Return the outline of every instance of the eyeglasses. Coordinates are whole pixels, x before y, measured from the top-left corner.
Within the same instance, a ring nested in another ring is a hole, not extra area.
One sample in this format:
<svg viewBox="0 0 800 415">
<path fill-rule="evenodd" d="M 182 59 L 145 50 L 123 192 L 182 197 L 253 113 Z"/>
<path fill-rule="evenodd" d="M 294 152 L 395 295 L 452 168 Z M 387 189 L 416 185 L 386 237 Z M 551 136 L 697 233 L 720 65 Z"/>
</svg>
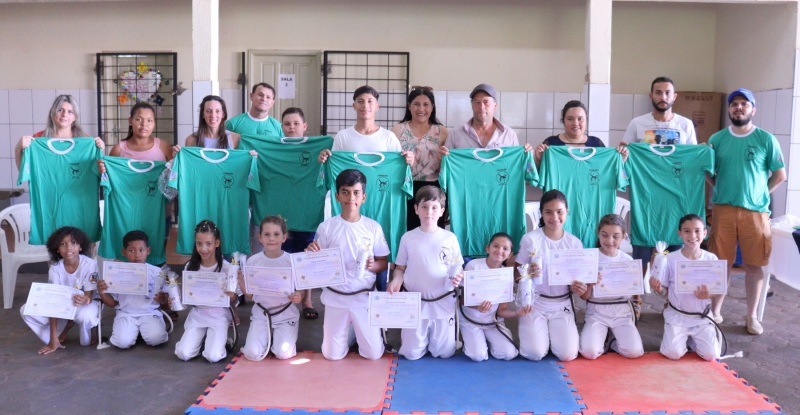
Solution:
<svg viewBox="0 0 800 415">
<path fill-rule="evenodd" d="M 423 86 L 415 85 L 410 87 L 412 92 L 418 90 L 426 92 L 432 92 L 433 90 L 433 88 L 429 86 Z"/>
</svg>

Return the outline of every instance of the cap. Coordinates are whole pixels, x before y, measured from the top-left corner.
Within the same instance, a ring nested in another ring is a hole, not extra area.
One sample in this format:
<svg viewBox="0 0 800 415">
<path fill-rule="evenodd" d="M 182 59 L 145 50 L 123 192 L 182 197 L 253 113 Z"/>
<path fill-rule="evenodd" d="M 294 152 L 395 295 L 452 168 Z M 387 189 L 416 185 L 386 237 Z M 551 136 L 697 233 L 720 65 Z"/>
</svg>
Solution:
<svg viewBox="0 0 800 415">
<path fill-rule="evenodd" d="M 756 101 L 751 90 L 740 88 L 730 93 L 727 99 L 727 103 L 730 104 L 734 98 L 739 97 L 739 96 L 743 97 L 747 100 L 755 107 L 756 105 Z"/>
<path fill-rule="evenodd" d="M 497 100 L 497 96 L 493 86 L 492 86 L 488 84 L 478 84 L 473 90 L 470 94 L 470 99 L 474 98 L 475 95 L 480 92 L 483 92 L 487 94 L 493 98 L 493 99 Z"/>
</svg>

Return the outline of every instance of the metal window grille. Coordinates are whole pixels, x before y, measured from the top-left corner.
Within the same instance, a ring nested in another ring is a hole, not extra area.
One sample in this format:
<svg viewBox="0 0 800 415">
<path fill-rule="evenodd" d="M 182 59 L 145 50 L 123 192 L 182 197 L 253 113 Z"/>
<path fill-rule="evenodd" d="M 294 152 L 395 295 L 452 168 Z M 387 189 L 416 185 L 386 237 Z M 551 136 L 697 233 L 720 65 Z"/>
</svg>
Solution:
<svg viewBox="0 0 800 415">
<path fill-rule="evenodd" d="M 177 98 L 176 94 L 177 62 L 177 53 L 126 52 L 122 53 L 96 53 L 97 102 L 98 120 L 98 135 L 108 144 L 116 144 L 127 136 L 131 107 L 140 101 L 147 102 L 156 109 L 156 125 L 152 135 L 173 144 L 177 144 Z M 156 80 L 160 80 L 160 85 L 155 85 Z"/>
<path fill-rule="evenodd" d="M 405 113 L 407 96 L 409 85 L 409 52 L 325 51 L 323 63 L 323 118 L 322 133 L 331 135 L 356 123 L 356 114 L 352 107 L 352 95 L 356 89 L 364 85 L 370 85 L 378 91 L 380 108 L 376 117 L 376 123 L 385 128 L 390 128 L 401 120 Z"/>
</svg>

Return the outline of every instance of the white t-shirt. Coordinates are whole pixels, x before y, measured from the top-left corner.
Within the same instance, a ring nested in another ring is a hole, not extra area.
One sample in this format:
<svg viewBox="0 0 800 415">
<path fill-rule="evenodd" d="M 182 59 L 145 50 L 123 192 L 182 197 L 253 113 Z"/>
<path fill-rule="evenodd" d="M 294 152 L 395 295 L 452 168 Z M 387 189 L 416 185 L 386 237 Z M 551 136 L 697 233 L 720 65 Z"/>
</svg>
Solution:
<svg viewBox="0 0 800 415">
<path fill-rule="evenodd" d="M 588 302 L 586 315 L 597 314 L 612 317 L 619 317 L 627 314 L 628 316 L 632 312 L 629 304 L 597 305 Z M 598 263 L 600 264 L 614 262 L 630 261 L 633 260 L 631 256 L 619 250 L 615 257 L 608 257 L 598 250 Z M 628 300 L 630 296 L 620 297 L 613 297 L 595 298 L 592 296 L 589 300 L 596 302 L 615 302 Z M 600 271 L 601 275 L 602 277 L 602 271 Z"/>
<path fill-rule="evenodd" d="M 79 255 L 79 263 L 75 272 L 71 274 L 66 271 L 63 258 L 57 264 L 53 265 L 49 268 L 49 274 L 48 279 L 49 283 L 54 284 L 72 287 L 84 291 L 96 291 L 96 283 L 91 280 L 96 279 L 97 273 L 97 265 L 95 260 L 83 255 Z"/>
<path fill-rule="evenodd" d="M 481 312 L 476 308 L 466 306 L 462 306 L 461 310 L 465 316 L 474 321 L 481 323 L 493 323 L 495 320 L 495 315 L 499 305 L 493 303 L 491 309 L 484 313 Z M 465 267 L 465 271 L 480 270 L 490 269 L 489 268 L 484 257 L 470 261 Z M 497 321 L 500 322 L 504 321 L 502 317 L 497 317 Z M 492 325 L 487 327 L 493 327 Z"/>
<path fill-rule="evenodd" d="M 219 326 L 223 324 L 229 324 L 232 318 L 227 307 L 195 306 L 194 305 L 185 323 L 185 328 L 195 328 Z M 216 265 L 209 267 L 200 266 L 198 272 L 216 272 L 227 273 L 230 266 L 228 261 L 223 260 L 223 265 L 221 271 L 216 271 Z"/>
<path fill-rule="evenodd" d="M 319 225 L 316 235 L 316 240 L 322 249 L 341 247 L 347 282 L 333 288 L 338 291 L 348 293 L 371 288 L 375 283 L 376 274 L 365 269 L 362 278 L 358 279 L 358 265 L 357 256 L 360 249 L 365 246 L 372 246 L 372 257 L 388 256 L 390 252 L 381 227 L 377 222 L 362 215 L 360 220 L 352 223 L 345 220 L 338 214 Z M 322 291 L 321 300 L 326 306 L 342 308 L 368 307 L 368 296 L 367 292 L 354 295 L 339 295 L 326 288 Z"/>
<path fill-rule="evenodd" d="M 148 282 L 148 295 L 144 296 L 140 295 L 122 294 L 109 294 L 119 303 L 116 307 L 117 315 L 138 316 L 142 316 L 153 315 L 157 316 L 161 314 L 158 310 L 161 305 L 155 301 L 155 295 L 160 292 L 162 287 L 155 287 L 161 269 L 153 265 L 147 264 Z"/>
<path fill-rule="evenodd" d="M 371 152 L 401 152 L 402 148 L 400 142 L 393 132 L 382 127 L 372 134 L 368 135 L 363 135 L 359 133 L 352 126 L 347 129 L 341 130 L 335 135 L 332 151 Z"/>
<path fill-rule="evenodd" d="M 678 293 L 673 289 L 668 289 L 668 296 L 669 302 L 682 311 L 702 313 L 711 303 L 710 299 L 700 300 L 692 293 Z M 678 312 L 668 306 L 663 312 L 665 322 L 677 327 L 694 327 L 708 323 L 707 319 L 697 316 L 688 316 Z M 676 284 L 676 280 L 677 266 L 679 261 L 687 261 L 691 259 L 685 257 L 680 250 L 667 254 L 666 282 L 662 286 L 666 288 L 670 288 Z M 705 261 L 718 260 L 717 255 L 701 249 L 701 256 L 698 260 Z"/>
<path fill-rule="evenodd" d="M 543 228 L 539 228 L 524 235 L 521 240 L 519 253 L 516 257 L 516 261 L 521 264 L 519 261 L 527 261 L 533 251 L 537 251 L 543 258 L 543 262 L 542 277 L 543 283 L 534 287 L 536 297 L 534 299 L 534 307 L 541 310 L 548 311 L 560 309 L 563 307 L 561 303 L 569 300 L 565 298 L 560 301 L 540 298 L 539 295 L 542 294 L 553 297 L 563 295 L 569 293 L 569 286 L 549 286 L 549 254 L 550 250 L 564 249 L 583 249 L 583 244 L 578 238 L 566 231 L 560 240 L 551 240 L 545 234 Z"/>
<path fill-rule="evenodd" d="M 418 227 L 402 235 L 395 262 L 398 265 L 407 267 L 404 274 L 404 286 L 410 292 L 420 292 L 422 298 L 433 299 L 453 290 L 452 283 L 448 284 L 448 265 L 444 263 L 445 258 L 459 258 L 463 264 L 460 247 L 455 234 L 440 228 L 431 233 L 425 232 Z M 454 316 L 456 303 L 455 298 L 450 295 L 437 301 L 429 302 L 423 301 L 421 307 L 421 319 L 435 319 L 450 318 Z"/>
<path fill-rule="evenodd" d="M 245 268 L 250 266 L 259 267 L 282 268 L 292 268 L 291 255 L 285 252 L 278 258 L 269 258 L 262 251 L 247 258 Z M 259 295 L 253 295 L 253 301 L 268 309 L 270 313 L 274 313 L 282 308 L 286 303 L 291 301 L 287 297 Z M 299 311 L 296 305 L 290 305 L 285 311 L 272 317 L 272 322 L 279 322 L 289 320 L 299 320 Z M 252 310 L 251 313 L 253 319 L 263 320 L 267 319 L 262 309 L 255 305 Z M 274 307 L 279 307 L 276 309 L 271 309 Z"/>
<path fill-rule="evenodd" d="M 673 112 L 673 119 L 664 122 L 656 121 L 651 112 L 632 119 L 623 137 L 623 141 L 631 143 L 640 142 L 644 142 L 652 144 L 697 144 L 697 138 L 693 122 L 689 119 Z"/>
</svg>

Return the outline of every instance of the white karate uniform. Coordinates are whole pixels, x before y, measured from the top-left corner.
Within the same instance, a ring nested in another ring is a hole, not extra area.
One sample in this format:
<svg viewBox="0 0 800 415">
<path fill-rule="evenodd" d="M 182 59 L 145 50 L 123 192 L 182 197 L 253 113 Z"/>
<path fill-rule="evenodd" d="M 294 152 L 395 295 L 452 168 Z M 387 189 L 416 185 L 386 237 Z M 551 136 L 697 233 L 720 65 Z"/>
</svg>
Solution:
<svg viewBox="0 0 800 415">
<path fill-rule="evenodd" d="M 633 312 L 630 304 L 617 304 L 601 305 L 588 303 L 585 318 L 585 323 L 580 338 L 580 354 L 587 359 L 595 359 L 604 353 L 604 344 L 609 329 L 616 340 L 611 342 L 611 348 L 621 355 L 627 358 L 635 358 L 641 356 L 644 352 L 641 338 L 633 318 Z M 610 262 L 631 261 L 631 257 L 624 252 L 618 251 L 618 255 L 614 257 L 609 257 L 598 251 L 598 262 L 601 264 Z M 610 303 L 630 300 L 629 296 L 624 297 L 602 298 L 589 297 L 591 302 L 606 302 Z"/>
<path fill-rule="evenodd" d="M 280 313 L 271 317 L 272 327 L 269 327 L 269 320 L 261 306 L 273 314 L 292 301 L 286 297 L 254 295 L 252 300 L 256 303 L 251 309 L 251 321 L 245 344 L 241 351 L 248 360 L 259 361 L 265 358 L 268 353 L 267 347 L 269 342 L 269 336 L 272 335 L 272 345 L 270 349 L 278 359 L 288 359 L 296 355 L 296 345 L 298 334 L 300 312 L 295 304 L 290 304 L 287 309 Z M 268 258 L 262 251 L 249 257 L 246 262 L 245 267 L 291 268 L 291 255 L 285 252 L 277 259 Z"/>
<path fill-rule="evenodd" d="M 396 260 L 396 265 L 405 266 L 404 285 L 409 292 L 420 292 L 423 299 L 433 299 L 455 290 L 448 277 L 448 266 L 444 260 L 458 259 L 463 264 L 459 243 L 453 232 L 438 228 L 432 233 L 423 232 L 419 227 L 404 234 L 401 239 Z M 420 327 L 415 329 L 401 329 L 401 346 L 398 353 L 410 360 L 418 360 L 429 350 L 433 357 L 449 358 L 456 352 L 455 314 L 456 310 L 456 298 L 451 294 L 439 300 L 421 303 Z"/>
<path fill-rule="evenodd" d="M 340 295 L 326 288 L 322 291 L 321 300 L 326 307 L 324 315 L 322 353 L 325 358 L 331 360 L 339 360 L 345 357 L 355 338 L 359 346 L 359 354 L 366 359 L 375 360 L 383 356 L 385 350 L 380 328 L 369 326 L 368 315 L 368 292 L 352 295 Z M 337 291 L 349 293 L 373 287 L 376 279 L 376 273 L 365 270 L 362 278 L 358 278 L 358 267 L 357 254 L 362 247 L 371 246 L 373 257 L 388 256 L 390 252 L 381 227 L 377 222 L 362 215 L 360 220 L 352 223 L 346 221 L 337 215 L 319 225 L 316 240 L 322 249 L 340 247 L 348 283 L 334 287 Z"/>
<path fill-rule="evenodd" d="M 185 331 L 175 348 L 175 355 L 182 360 L 187 361 L 197 356 L 200 352 L 201 344 L 206 337 L 202 355 L 210 362 L 217 362 L 225 358 L 227 353 L 225 347 L 227 340 L 228 329 L 232 321 L 231 315 L 228 307 L 194 306 L 187 317 L 184 325 Z M 207 272 L 215 272 L 216 265 L 211 267 L 200 266 L 198 271 Z M 230 263 L 223 260 L 222 273 L 227 273 Z"/>
<path fill-rule="evenodd" d="M 583 244 L 577 237 L 565 231 L 561 239 L 553 241 L 545 236 L 543 228 L 539 228 L 524 235 L 520 243 L 520 249 L 516 259 L 517 263 L 521 264 L 529 261 L 532 252 L 536 251 L 543 257 L 542 284 L 534 286 L 535 294 L 531 313 L 519 319 L 520 355 L 528 359 L 537 361 L 545 357 L 549 348 L 560 361 L 569 361 L 577 358 L 579 346 L 579 336 L 570 299 L 547 299 L 540 295 L 559 296 L 569 293 L 569 286 L 550 286 L 548 270 L 549 266 L 549 251 L 556 249 L 583 249 Z"/>
<path fill-rule="evenodd" d="M 488 352 L 497 360 L 510 360 L 515 358 L 519 353 L 514 344 L 508 339 L 513 337 L 510 330 L 505 327 L 503 318 L 497 317 L 498 325 L 477 325 L 470 322 L 467 318 L 478 323 L 495 323 L 495 314 L 500 304 L 493 304 L 489 311 L 482 313 L 476 308 L 464 306 L 460 308 L 461 315 L 460 324 L 461 333 L 464 343 L 464 353 L 474 361 L 488 360 Z M 489 269 L 485 258 L 471 260 L 465 267 L 465 271 Z"/>
<path fill-rule="evenodd" d="M 63 259 L 49 268 L 48 283 L 74 287 L 85 292 L 96 290 L 97 265 L 95 260 L 79 254 L 79 265 L 75 272 L 71 274 L 67 272 L 64 266 Z M 97 326 L 100 320 L 98 303 L 92 301 L 88 304 L 78 307 L 74 321 L 79 330 L 80 344 L 84 346 L 91 344 L 91 329 Z M 30 316 L 24 314 L 25 304 L 20 309 L 23 320 L 46 345 L 50 343 L 50 321 L 49 317 Z M 68 322 L 64 319 L 57 319 L 57 335 L 62 333 Z"/>
<path fill-rule="evenodd" d="M 704 360 L 710 361 L 720 357 L 721 345 L 717 336 L 716 327 L 709 319 L 697 316 L 688 316 L 668 307 L 664 311 L 665 328 L 660 349 L 660 353 L 671 359 L 676 360 L 682 357 L 688 351 L 687 346 L 691 347 Z M 678 293 L 672 288 L 676 283 L 677 262 L 690 260 L 678 250 L 667 255 L 667 266 L 665 278 L 662 287 L 668 288 L 668 301 L 682 311 L 702 313 L 711 303 L 710 299 L 700 300 L 693 294 Z M 699 260 L 705 261 L 718 260 L 717 256 L 703 249 Z"/>
<path fill-rule="evenodd" d="M 111 336 L 109 340 L 114 346 L 123 349 L 129 348 L 135 344 L 137 337 L 140 333 L 146 344 L 154 346 L 164 343 L 169 339 L 162 313 L 159 310 L 160 304 L 155 301 L 155 295 L 160 292 L 162 287 L 156 287 L 160 268 L 147 264 L 148 280 L 148 295 L 110 294 L 118 303 Z"/>
</svg>

